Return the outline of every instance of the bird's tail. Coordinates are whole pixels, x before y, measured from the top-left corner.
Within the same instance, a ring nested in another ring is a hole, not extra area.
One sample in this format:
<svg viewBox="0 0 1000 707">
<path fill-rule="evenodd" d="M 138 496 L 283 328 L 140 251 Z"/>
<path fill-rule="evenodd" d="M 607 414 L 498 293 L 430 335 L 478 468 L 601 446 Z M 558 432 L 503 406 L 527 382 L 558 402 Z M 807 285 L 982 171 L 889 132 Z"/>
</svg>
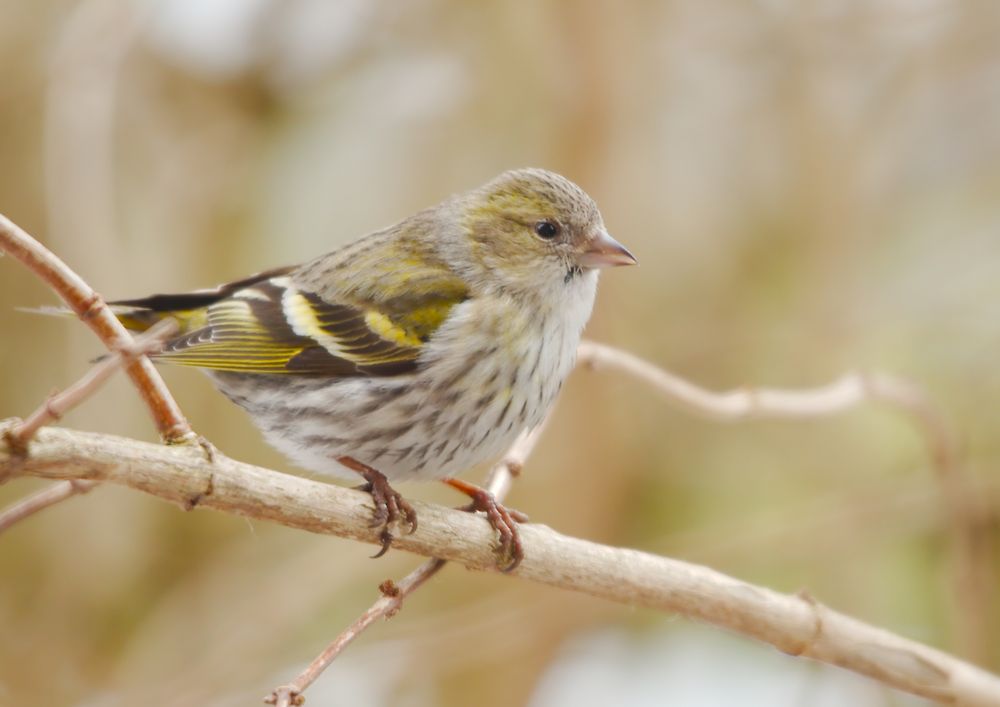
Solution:
<svg viewBox="0 0 1000 707">
<path fill-rule="evenodd" d="M 204 325 L 206 314 L 205 308 L 192 305 L 188 307 L 184 306 L 168 307 L 161 300 L 165 295 L 157 295 L 147 298 L 107 303 L 113 313 L 128 330 L 135 332 L 144 332 L 163 319 L 173 318 L 178 323 L 178 333 L 187 332 Z M 40 306 L 38 307 L 17 307 L 18 311 L 34 314 L 64 318 L 74 316 L 73 311 L 66 307 L 56 306 Z M 143 304 L 149 300 L 149 305 Z"/>
<path fill-rule="evenodd" d="M 112 311 L 127 329 L 138 332 L 146 331 L 158 322 L 168 318 L 175 319 L 179 327 L 178 336 L 207 325 L 207 308 L 212 304 L 231 295 L 237 291 L 267 279 L 285 274 L 292 268 L 278 268 L 256 274 L 243 279 L 208 289 L 176 294 L 157 294 L 142 298 L 119 300 L 107 302 Z M 36 308 L 22 308 L 23 311 L 54 316 L 72 316 L 72 311 L 62 307 L 43 306 Z"/>
</svg>

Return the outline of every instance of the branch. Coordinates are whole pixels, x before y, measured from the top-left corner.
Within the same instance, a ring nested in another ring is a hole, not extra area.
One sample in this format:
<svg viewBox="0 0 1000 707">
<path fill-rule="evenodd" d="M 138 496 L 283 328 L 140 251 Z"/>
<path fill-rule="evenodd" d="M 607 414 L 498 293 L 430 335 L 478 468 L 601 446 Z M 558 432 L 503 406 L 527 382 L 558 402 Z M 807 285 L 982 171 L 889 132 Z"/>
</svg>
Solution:
<svg viewBox="0 0 1000 707">
<path fill-rule="evenodd" d="M 30 441 L 41 427 L 61 418 L 67 412 L 87 399 L 123 364 L 161 345 L 164 338 L 176 330 L 176 323 L 165 319 L 137 338 L 130 350 L 123 350 L 106 357 L 72 385 L 61 392 L 53 394 L 23 421 L 12 426 L 3 434 L 9 447 L 18 454 L 25 455 Z M 91 481 L 74 480 L 58 483 L 34 495 L 19 501 L 0 512 L 0 534 L 15 524 L 49 507 L 75 496 L 88 492 L 97 484 Z M 0 481 L 7 479 L 0 473 Z"/>
<path fill-rule="evenodd" d="M 17 523 L 53 505 L 57 504 L 74 496 L 86 493 L 96 486 L 97 482 L 78 479 L 74 479 L 57 483 L 31 496 L 24 498 L 0 512 L 0 534 Z"/>
<path fill-rule="evenodd" d="M 0 213 L 0 250 L 14 257 L 50 286 L 73 312 L 96 334 L 111 352 L 127 350 L 134 346 L 134 340 L 95 291 L 56 256 L 6 217 Z M 169 444 L 195 440 L 195 435 L 153 364 L 143 356 L 127 364 L 125 369 L 150 411 L 161 437 Z"/>
<path fill-rule="evenodd" d="M 789 654 L 807 656 L 858 672 L 899 689 L 936 700 L 978 707 L 1000 707 L 1000 678 L 942 652 L 895 635 L 822 606 L 808 596 L 783 594 L 737 580 L 708 568 L 633 550 L 608 547 L 565 536 L 543 526 L 527 525 L 521 529 L 526 558 L 513 574 L 522 578 L 623 603 L 671 612 L 720 626 L 769 643 Z M 27 458 L 0 446 L 0 472 L 57 479 L 98 480 L 128 486 L 190 508 L 197 505 L 259 519 L 272 520 L 292 527 L 380 544 L 379 531 L 370 527 L 370 498 L 362 492 L 260 468 L 222 457 L 210 464 L 196 448 L 155 445 L 111 436 L 57 429 L 41 429 Z M 414 503 L 422 522 L 415 533 L 398 537 L 394 544 L 398 549 L 457 562 L 471 569 L 495 571 L 492 530 L 482 517 L 433 505 Z M 0 423 L 0 432 L 14 423 Z"/>
<path fill-rule="evenodd" d="M 942 492 L 950 533 L 956 599 L 955 623 L 959 628 L 959 642 L 973 656 L 984 659 L 988 656 L 994 579 L 991 569 L 992 546 L 988 535 L 980 531 L 990 520 L 990 508 L 975 491 L 971 480 L 961 464 L 957 444 L 942 416 L 920 388 L 905 380 L 883 373 L 847 372 L 826 386 L 796 390 L 765 388 L 745 388 L 724 392 L 708 391 L 625 351 L 590 341 L 582 341 L 578 353 L 578 365 L 620 372 L 648 383 L 668 401 L 691 413 L 719 421 L 736 421 L 771 418 L 809 418 L 836 415 L 869 402 L 881 403 L 908 419 L 922 438 Z"/>
<path fill-rule="evenodd" d="M 872 400 L 890 404 L 914 417 L 934 440 L 935 457 L 954 457 L 954 446 L 940 419 L 926 401 L 922 391 L 906 381 L 884 374 L 867 374 L 848 372 L 825 386 L 797 390 L 766 388 L 745 388 L 723 392 L 708 391 L 626 351 L 587 340 L 581 342 L 578 352 L 578 364 L 594 368 L 615 370 L 646 382 L 667 399 L 690 413 L 720 421 L 772 418 L 805 418 L 834 415 Z"/>
<path fill-rule="evenodd" d="M 935 465 L 943 467 L 942 480 L 957 482 L 961 477 L 954 445 L 945 425 L 919 389 L 905 381 L 883 374 L 864 376 L 853 373 L 846 374 L 831 384 L 817 388 L 796 390 L 746 389 L 724 393 L 715 393 L 699 387 L 625 351 L 590 341 L 582 341 L 578 353 L 578 365 L 590 368 L 607 367 L 652 384 L 657 391 L 686 410 L 717 419 L 733 421 L 762 417 L 806 417 L 837 414 L 872 400 L 886 402 L 913 419 L 926 440 Z M 388 581 L 381 586 L 382 596 L 338 637 L 293 681 L 277 688 L 264 701 L 281 707 L 302 703 L 302 694 L 349 644 L 378 619 L 393 616 L 402 605 L 402 599 L 441 569 L 445 563 L 437 559 L 428 561 L 397 584 Z M 965 528 L 974 527 L 963 521 L 966 515 L 954 513 L 952 527 L 961 529 L 952 536 L 957 539 L 955 555 L 960 558 L 959 593 L 968 599 L 967 605 L 981 610 L 970 615 L 983 616 L 984 594 L 974 590 L 985 585 L 981 577 L 969 573 L 968 568 L 977 566 L 973 554 L 964 550 L 976 546 L 963 544 Z M 507 461 L 513 456 L 520 466 L 534 444 L 523 438 L 508 454 Z M 502 462 L 493 470 L 494 478 L 510 479 L 509 468 Z M 972 628 L 966 627 L 966 635 L 974 635 L 983 622 L 977 622 Z M 536 440 L 541 431 L 539 427 L 533 434 Z M 521 443 L 529 445 L 519 450 Z"/>
<path fill-rule="evenodd" d="M 121 366 L 153 350 L 159 349 L 165 339 L 177 331 L 177 323 L 172 320 L 162 320 L 134 340 L 127 349 L 122 349 L 106 357 L 94 366 L 81 378 L 63 391 L 49 396 L 28 418 L 7 433 L 7 441 L 22 453 L 26 452 L 28 443 L 41 427 L 61 419 L 67 412 L 81 403 L 91 395 Z"/>
</svg>

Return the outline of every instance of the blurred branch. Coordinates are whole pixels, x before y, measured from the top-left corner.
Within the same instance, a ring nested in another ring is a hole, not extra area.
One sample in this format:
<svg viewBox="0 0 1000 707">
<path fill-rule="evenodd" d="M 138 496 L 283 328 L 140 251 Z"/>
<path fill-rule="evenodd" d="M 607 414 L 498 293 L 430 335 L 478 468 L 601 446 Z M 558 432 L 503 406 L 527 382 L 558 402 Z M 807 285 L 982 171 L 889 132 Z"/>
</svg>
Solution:
<svg viewBox="0 0 1000 707">
<path fill-rule="evenodd" d="M 48 239 L 64 257 L 70 258 L 80 267 L 114 262 L 118 246 L 115 197 L 117 140 L 121 139 L 119 105 L 122 75 L 146 21 L 155 5 L 117 0 L 80 0 L 61 13 L 50 46 L 42 126 L 42 151 Z"/>
<path fill-rule="evenodd" d="M 434 558 L 424 563 L 398 582 L 387 580 L 380 585 L 381 596 L 354 622 L 346 629 L 292 681 L 275 689 L 264 701 L 277 707 L 288 707 L 304 704 L 302 693 L 320 676 L 348 645 L 379 618 L 391 618 L 401 609 L 403 600 L 426 582 L 445 566 L 445 560 Z M 502 501 L 510 489 L 512 478 L 518 474 L 539 440 L 546 424 L 547 419 L 532 430 L 523 432 L 500 461 L 489 472 L 485 486 L 498 501 Z"/>
<path fill-rule="evenodd" d="M 949 655 L 833 611 L 804 595 L 787 595 L 737 580 L 707 568 L 629 549 L 613 548 L 558 534 L 549 528 L 528 524 L 521 529 L 526 558 L 512 574 L 522 578 L 623 603 L 671 612 L 720 626 L 769 643 L 789 654 L 806 656 L 853 670 L 899 689 L 939 701 L 979 707 L 1000 706 L 1000 678 Z M 57 479 L 85 479 L 121 484 L 191 508 L 197 505 L 319 533 L 333 534 L 380 545 L 379 529 L 370 527 L 370 498 L 359 491 L 283 474 L 222 457 L 210 463 L 192 447 L 155 445 L 118 437 L 49 428 L 40 430 L 27 457 L 0 447 L 0 472 Z M 398 537 L 396 548 L 460 563 L 473 570 L 495 571 L 492 530 L 484 519 L 460 511 L 413 502 L 422 521 L 415 533 Z M 11 427 L 15 422 L 0 423 L 0 432 Z"/>
<path fill-rule="evenodd" d="M 578 360 L 580 365 L 620 372 L 648 383 L 670 402 L 689 412 L 721 421 L 773 418 L 809 418 L 836 415 L 870 402 L 883 404 L 908 418 L 924 441 L 942 491 L 951 539 L 956 607 L 953 623 L 958 627 L 958 643 L 966 654 L 984 662 L 988 658 L 991 622 L 983 619 L 991 614 L 993 600 L 992 549 L 988 533 L 982 532 L 989 522 L 989 507 L 976 492 L 961 463 L 957 444 L 942 416 L 920 388 L 910 382 L 882 373 L 848 372 L 827 385 L 810 389 L 790 390 L 767 388 L 746 388 L 724 392 L 714 392 L 701 388 L 630 353 L 590 341 L 583 341 L 579 347 Z"/>
<path fill-rule="evenodd" d="M 14 257 L 52 288 L 66 304 L 101 340 L 111 352 L 128 350 L 134 346 L 134 340 L 98 294 L 56 256 L 6 217 L 0 213 L 0 250 Z M 150 411 L 161 437 L 168 443 L 194 441 L 196 436 L 154 366 L 144 355 L 126 364 L 125 369 Z"/>
<path fill-rule="evenodd" d="M 98 484 L 97 482 L 78 479 L 74 479 L 57 483 L 33 495 L 19 501 L 0 512 L 0 533 L 2 533 L 17 523 L 53 505 L 57 504 L 74 496 L 88 492 Z"/>
<path fill-rule="evenodd" d="M 927 437 L 933 440 L 936 455 L 953 457 L 953 444 L 942 423 L 927 403 L 921 391 L 910 383 L 884 374 L 863 374 L 850 371 L 828 385 L 808 389 L 788 390 L 768 388 L 745 388 L 724 392 L 709 391 L 623 350 L 586 340 L 581 343 L 578 354 L 578 364 L 594 368 L 605 368 L 626 374 L 649 383 L 666 398 L 688 412 L 720 421 L 771 418 L 803 418 L 827 416 L 840 413 L 870 401 L 884 402 L 904 410 L 934 432 Z"/>
</svg>

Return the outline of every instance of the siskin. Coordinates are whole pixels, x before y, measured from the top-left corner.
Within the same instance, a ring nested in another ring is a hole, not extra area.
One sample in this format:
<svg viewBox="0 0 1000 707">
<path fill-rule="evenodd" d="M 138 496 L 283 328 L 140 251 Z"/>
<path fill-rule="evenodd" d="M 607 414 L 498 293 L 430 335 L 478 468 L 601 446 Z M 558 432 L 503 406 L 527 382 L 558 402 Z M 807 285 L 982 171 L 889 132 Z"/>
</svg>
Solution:
<svg viewBox="0 0 1000 707">
<path fill-rule="evenodd" d="M 389 527 L 398 520 L 414 530 L 418 521 L 412 508 L 390 485 L 389 480 L 439 479 L 472 497 L 471 509 L 483 511 L 498 532 L 508 571 L 524 557 L 515 522 L 524 518 L 498 504 L 487 491 L 454 477 L 475 465 L 498 458 L 522 431 L 540 423 L 573 366 L 580 336 L 593 308 L 599 268 L 636 263 L 630 252 L 608 235 L 596 204 L 582 189 L 558 174 L 538 169 L 520 169 L 504 173 L 484 186 L 465 192 L 305 264 L 271 270 L 210 290 L 119 301 L 112 308 L 127 327 L 139 331 L 166 317 L 176 318 L 181 331 L 154 356 L 159 361 L 205 369 L 221 392 L 247 411 L 269 442 L 303 468 L 325 474 L 360 474 L 375 503 L 373 526 L 382 527 L 382 555 L 392 542 Z"/>
</svg>

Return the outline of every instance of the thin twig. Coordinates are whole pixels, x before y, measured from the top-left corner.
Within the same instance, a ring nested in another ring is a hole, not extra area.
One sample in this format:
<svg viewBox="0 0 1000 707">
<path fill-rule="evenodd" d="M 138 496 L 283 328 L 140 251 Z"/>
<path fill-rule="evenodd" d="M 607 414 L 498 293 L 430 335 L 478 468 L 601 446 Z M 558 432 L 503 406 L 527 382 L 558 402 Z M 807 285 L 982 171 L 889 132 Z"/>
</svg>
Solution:
<svg viewBox="0 0 1000 707">
<path fill-rule="evenodd" d="M 582 341 L 579 348 L 578 359 L 580 365 L 599 369 L 604 368 L 621 372 L 649 383 L 669 401 L 694 414 L 721 421 L 767 418 L 802 418 L 832 415 L 851 409 L 864 401 L 881 400 L 906 409 L 926 407 L 922 393 L 910 383 L 882 374 L 871 375 L 849 372 L 827 385 L 805 389 L 744 388 L 725 392 L 709 391 L 623 350 L 590 341 Z"/>
<path fill-rule="evenodd" d="M 953 656 L 841 614 L 803 596 L 784 594 L 732 578 L 708 568 L 630 549 L 614 548 L 565 536 L 542 526 L 527 523 L 521 529 L 526 558 L 510 575 L 619 602 L 673 613 L 714 624 L 769 643 L 787 653 L 806 656 L 861 673 L 890 686 L 938 701 L 975 707 L 1000 707 L 1000 678 Z M 27 457 L 18 456 L 0 444 L 0 471 L 58 479 L 85 478 L 124 485 L 183 505 L 197 495 L 200 508 L 212 508 L 315 532 L 334 534 L 380 545 L 380 531 L 370 526 L 370 496 L 359 491 L 248 465 L 223 457 L 211 463 L 193 448 L 155 445 L 128 439 L 50 427 L 40 430 Z M 422 521 L 416 532 L 398 537 L 393 544 L 397 549 L 457 562 L 471 569 L 496 572 L 492 527 L 482 517 L 434 505 L 412 502 Z M 0 432 L 13 423 L 0 423 Z"/>
<path fill-rule="evenodd" d="M 53 394 L 19 425 L 9 432 L 8 440 L 15 448 L 25 451 L 30 440 L 41 427 L 59 419 L 94 393 L 118 368 L 140 356 L 160 348 L 164 340 L 177 331 L 177 325 L 175 321 L 168 319 L 159 322 L 147 331 L 137 337 L 125 347 L 104 358 L 75 383 L 64 390 Z"/>
<path fill-rule="evenodd" d="M 398 582 L 387 580 L 378 587 L 382 595 L 364 613 L 342 632 L 291 682 L 278 687 L 270 694 L 264 698 L 264 702 L 279 707 L 289 707 L 303 704 L 305 699 L 302 693 L 320 676 L 348 645 L 379 618 L 391 618 L 401 607 L 403 599 L 433 576 L 448 563 L 444 560 L 431 558 Z"/>
<path fill-rule="evenodd" d="M 431 558 L 398 582 L 387 580 L 380 585 L 381 596 L 357 619 L 332 641 L 294 680 L 277 688 L 264 699 L 265 703 L 283 707 L 303 704 L 305 699 L 302 693 L 324 672 L 348 645 L 378 619 L 392 617 L 401 609 L 403 600 L 436 574 L 447 564 L 445 560 Z M 537 443 L 548 419 L 534 429 L 523 433 L 498 463 L 494 465 L 487 476 L 486 488 L 501 502 L 510 489 L 512 478 L 518 475 Z"/>
<path fill-rule="evenodd" d="M 746 388 L 720 393 L 701 388 L 628 352 L 591 341 L 583 341 L 579 347 L 578 360 L 581 365 L 617 371 L 647 382 L 667 400 L 692 413 L 720 421 L 733 421 L 768 418 L 811 418 L 838 414 L 870 402 L 881 403 L 902 414 L 911 422 L 924 442 L 942 490 L 950 532 L 954 565 L 956 601 L 955 622 L 959 629 L 958 642 L 964 653 L 985 661 L 988 653 L 990 621 L 983 619 L 991 613 L 993 577 L 988 559 L 993 554 L 988 535 L 980 532 L 988 516 L 988 507 L 972 490 L 970 481 L 962 466 L 956 441 L 943 418 L 921 389 L 908 381 L 882 373 L 848 372 L 825 386 L 799 390 L 764 388 Z"/>
<path fill-rule="evenodd" d="M 134 340 L 97 293 L 61 260 L 5 216 L 0 213 L 0 250 L 14 257 L 50 286 L 82 321 L 89 326 L 111 352 L 128 349 Z M 140 357 L 126 365 L 126 371 L 149 409 L 159 432 L 166 443 L 193 442 L 196 436 L 152 363 L 146 357 Z"/>
<path fill-rule="evenodd" d="M 98 486 L 97 482 L 78 479 L 74 479 L 59 482 L 33 495 L 19 501 L 0 512 L 0 534 L 15 524 L 53 505 L 57 504 L 74 496 L 83 494 Z"/>
<path fill-rule="evenodd" d="M 137 338 L 128 350 L 119 351 L 105 358 L 72 385 L 64 390 L 51 396 L 21 423 L 15 425 L 5 433 L 6 441 L 15 452 L 26 455 L 28 444 L 41 427 L 61 417 L 89 397 L 124 363 L 161 346 L 164 339 L 176 330 L 176 323 L 165 319 Z M 64 500 L 88 491 L 97 483 L 81 480 L 72 480 L 58 483 L 47 489 L 17 502 L 0 513 L 0 533 L 22 520 Z"/>
</svg>

